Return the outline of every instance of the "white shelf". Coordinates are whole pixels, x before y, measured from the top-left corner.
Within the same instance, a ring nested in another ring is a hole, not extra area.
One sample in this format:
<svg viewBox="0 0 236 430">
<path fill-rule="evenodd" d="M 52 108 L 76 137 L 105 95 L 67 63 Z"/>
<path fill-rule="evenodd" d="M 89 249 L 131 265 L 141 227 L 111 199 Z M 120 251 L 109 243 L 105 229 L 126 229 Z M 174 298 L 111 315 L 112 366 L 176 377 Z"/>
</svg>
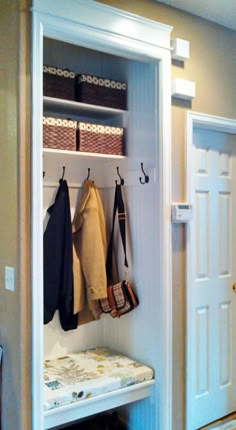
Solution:
<svg viewBox="0 0 236 430">
<path fill-rule="evenodd" d="M 70 115 L 71 116 L 75 116 L 78 118 L 88 118 L 99 120 L 106 120 L 120 118 L 126 118 L 128 114 L 128 111 L 89 104 L 82 103 L 74 101 L 67 100 L 49 97 L 44 96 L 43 101 L 44 113 L 48 113 L 55 114 L 55 113 L 60 114 L 64 116 Z"/>
<path fill-rule="evenodd" d="M 78 151 L 64 150 L 55 149 L 47 148 L 43 148 L 43 154 L 44 154 L 61 157 L 73 157 L 71 158 L 78 157 L 87 158 L 92 159 L 90 158 L 99 159 L 112 159 L 121 160 L 126 158 L 126 156 L 122 155 L 107 154 L 87 152 Z"/>
<path fill-rule="evenodd" d="M 45 412 L 44 415 L 44 430 L 49 429 L 57 425 L 61 425 L 67 423 L 86 417 L 130 403 L 150 396 L 150 391 L 155 381 L 151 380 L 127 387 L 93 397 L 89 399 L 82 400 L 75 403 L 53 409 Z"/>
</svg>

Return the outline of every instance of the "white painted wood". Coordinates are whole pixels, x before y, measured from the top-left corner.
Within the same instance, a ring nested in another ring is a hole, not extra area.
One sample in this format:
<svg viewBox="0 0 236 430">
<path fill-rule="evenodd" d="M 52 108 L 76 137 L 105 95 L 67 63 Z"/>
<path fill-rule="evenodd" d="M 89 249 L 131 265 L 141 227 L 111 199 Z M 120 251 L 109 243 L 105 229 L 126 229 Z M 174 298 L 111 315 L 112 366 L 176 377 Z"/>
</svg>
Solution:
<svg viewBox="0 0 236 430">
<path fill-rule="evenodd" d="M 171 81 L 169 73 L 171 66 L 171 57 L 166 53 L 159 65 L 158 87 L 159 103 L 159 113 L 157 126 L 159 127 L 158 158 L 158 164 L 159 198 L 156 203 L 159 220 L 158 227 L 160 240 L 159 257 L 159 265 L 160 271 L 159 276 L 160 286 L 160 305 L 159 322 L 160 332 L 159 345 L 161 354 L 160 361 L 160 367 L 162 375 L 160 377 L 159 401 L 158 408 L 160 416 L 160 420 L 156 425 L 157 429 L 172 430 L 172 360 L 169 359 L 172 357 L 172 272 L 171 257 L 172 253 L 171 234 L 171 148 L 170 144 L 171 138 L 171 106 L 170 102 L 171 94 Z"/>
<path fill-rule="evenodd" d="M 42 80 L 39 76 L 43 66 L 43 24 L 34 14 L 33 19 L 32 46 L 33 44 L 32 67 L 32 147 L 31 176 L 32 180 L 31 195 L 32 199 L 31 210 L 31 234 L 32 238 L 31 247 L 31 276 L 32 294 L 31 298 L 32 302 L 32 364 L 32 430 L 43 430 L 43 360 L 44 356 L 43 345 L 43 241 L 42 243 L 43 229 L 42 217 L 43 209 L 42 166 L 42 101 Z"/>
<path fill-rule="evenodd" d="M 179 78 L 173 78 L 172 81 L 172 97 L 178 98 L 186 100 L 190 100 L 195 97 L 195 82 Z"/>
<path fill-rule="evenodd" d="M 124 160 L 125 156 L 121 155 L 103 154 L 96 153 L 82 152 L 75 151 L 63 150 L 47 148 L 43 148 L 43 155 L 44 153 L 47 157 L 47 154 L 51 154 L 51 156 L 55 159 L 56 156 L 63 158 L 63 159 L 68 158 L 75 159 L 75 157 L 86 159 L 87 163 L 88 162 L 95 158 L 98 159 L 107 159 L 116 160 L 116 164 L 118 160 Z"/>
<path fill-rule="evenodd" d="M 180 38 L 176 38 L 171 41 L 172 50 L 172 54 L 171 52 L 172 59 L 180 61 L 184 61 L 189 58 L 189 50 L 190 42 L 186 40 Z"/>
<path fill-rule="evenodd" d="M 105 346 L 104 343 L 104 319 L 100 321 L 95 321 L 89 324 L 83 325 L 76 330 L 72 330 L 66 333 L 62 330 L 60 325 L 59 320 L 58 312 L 57 311 L 53 319 L 49 324 L 44 326 L 44 357 L 47 359 L 52 359 L 56 357 L 64 356 L 69 353 L 75 353 L 81 350 L 84 350 L 92 348 L 97 345 Z M 72 213 L 74 212 L 74 208 L 72 206 Z"/>
<path fill-rule="evenodd" d="M 231 314 L 232 310 L 229 303 L 221 303 L 219 307 L 219 318 L 220 322 L 219 323 L 220 327 L 219 340 L 219 348 L 221 352 L 219 367 L 219 386 L 223 388 L 225 386 L 230 383 L 231 369 L 231 359 L 230 336 L 232 328 L 231 326 L 232 316 Z"/>
<path fill-rule="evenodd" d="M 235 382 L 236 368 L 235 363 L 236 343 L 234 339 L 233 329 L 235 325 L 236 303 L 232 288 L 236 275 L 233 260 L 235 253 L 235 247 L 236 233 L 233 220 L 233 215 L 236 209 L 236 179 L 235 175 L 236 163 L 236 120 L 214 117 L 207 115 L 188 112 L 187 116 L 186 145 L 186 198 L 194 204 L 194 220 L 187 226 L 186 243 L 186 288 L 187 324 L 186 359 L 187 363 L 186 374 L 186 428 L 190 430 L 198 428 L 235 410 L 236 402 L 236 391 Z"/>
<path fill-rule="evenodd" d="M 151 380 L 117 390 L 84 400 L 79 401 L 78 404 L 71 404 L 46 412 L 44 418 L 44 429 L 49 429 L 57 425 L 59 425 L 92 415 L 111 408 L 117 408 L 124 405 L 144 399 L 150 395 L 151 388 L 155 382 Z"/>
<path fill-rule="evenodd" d="M 132 426 L 137 430 L 171 430 L 171 342 L 172 313 L 171 292 L 171 255 L 170 214 L 170 105 L 171 93 L 170 70 L 170 44 L 169 35 L 171 28 L 117 10 L 92 1 L 70 0 L 70 7 L 63 1 L 41 1 L 35 0 L 33 4 L 34 25 L 33 29 L 33 130 L 32 151 L 33 157 L 32 174 L 33 178 L 32 191 L 32 240 L 33 244 L 32 271 L 33 306 L 33 348 L 32 352 L 33 370 L 32 398 L 33 402 L 33 430 L 43 430 L 42 393 L 43 328 L 42 323 L 43 308 L 42 299 L 43 282 L 42 251 L 43 200 L 42 191 L 42 157 L 45 165 L 45 181 L 54 182 L 59 176 L 65 161 L 63 154 L 56 154 L 57 164 L 53 169 L 54 176 L 50 177 L 50 151 L 42 151 L 42 132 L 41 128 L 42 110 L 42 66 L 43 36 L 91 49 L 107 54 L 117 55 L 123 58 L 120 64 L 126 64 L 124 69 L 130 84 L 134 79 L 136 92 L 138 83 L 142 89 L 142 96 L 135 110 L 135 100 L 128 121 L 128 158 L 120 159 L 121 169 L 125 166 L 131 180 L 128 186 L 128 198 L 133 201 L 136 195 L 143 199 L 142 213 L 146 222 L 152 221 L 153 229 L 147 229 L 146 245 L 150 242 L 149 252 L 155 271 L 152 276 L 152 266 L 148 264 L 149 271 L 143 266 L 142 278 L 147 273 L 146 287 L 153 290 L 157 299 L 155 311 L 144 316 L 143 321 L 137 320 L 137 312 L 126 316 L 122 323 L 124 339 L 122 344 L 121 327 L 118 334 L 120 350 L 126 350 L 132 357 L 134 353 L 137 359 L 143 357 L 147 364 L 151 360 L 155 371 L 158 376 L 158 382 L 143 405 L 138 402 L 136 407 L 129 409 L 132 416 Z M 120 399 L 113 401 L 111 395 L 103 405 L 101 399 L 96 399 L 93 411 L 99 411 L 134 401 L 143 396 L 136 386 L 135 392 L 127 397 L 121 393 L 116 393 Z M 104 168 L 104 157 L 77 157 L 78 166 L 83 167 L 83 177 L 87 175 L 87 161 L 93 162 L 98 176 L 111 163 L 115 170 L 118 160 L 106 159 Z M 150 187 L 143 186 L 135 179 L 141 160 L 150 177 Z M 139 282 L 138 262 L 142 262 L 141 253 L 135 261 L 140 244 L 136 242 L 138 246 L 134 250 L 135 279 Z M 99 338 L 105 342 L 108 331 L 107 326 L 112 322 L 108 320 L 105 328 L 98 327 Z M 139 289 L 146 307 L 149 302 L 153 306 L 151 295 L 147 296 L 140 283 Z M 69 166 L 73 166 L 72 156 L 66 153 L 66 175 L 71 179 Z M 105 211 L 112 210 L 112 187 L 105 201 Z M 143 324 L 142 336 L 146 344 L 146 351 L 136 335 Z M 80 412 L 75 410 L 72 419 L 80 416 Z M 134 335 L 134 343 L 129 336 L 129 328 Z M 141 415 L 145 424 L 146 428 L 140 427 Z M 59 350 L 48 350 L 49 354 L 56 354 Z M 157 327 L 151 337 L 150 327 Z M 109 59 L 105 57 L 106 67 L 109 67 Z M 139 326 L 135 333 L 135 321 Z M 138 223 L 133 231 L 138 231 Z M 51 416 L 51 424 L 56 423 Z M 84 416 L 90 413 L 88 408 Z M 115 73 L 112 66 L 110 72 Z M 49 189 L 46 194 L 54 191 Z M 144 237 L 144 231 L 139 237 Z M 145 76 L 145 85 L 142 80 Z M 132 210 L 136 207 L 133 203 Z"/>
<path fill-rule="evenodd" d="M 121 52 L 123 56 L 124 44 L 136 42 L 139 46 L 144 43 L 147 49 L 159 47 L 169 49 L 170 47 L 170 33 L 173 27 L 154 21 L 114 8 L 99 4 L 92 0 L 70 0 L 70 8 L 65 4 L 64 0 L 33 0 L 33 10 L 39 16 L 42 12 L 44 24 L 47 26 L 47 18 L 55 20 L 55 25 L 52 29 L 53 33 L 57 28 L 57 35 L 63 34 L 63 28 L 67 20 L 71 27 L 72 39 L 76 37 L 75 26 L 78 32 L 78 26 L 84 27 L 85 32 L 89 37 L 86 47 L 88 42 L 92 49 L 96 49 L 96 38 L 98 43 L 102 43 L 107 47 L 106 52 L 108 52 L 108 46 L 114 42 L 114 45 L 121 46 Z M 138 51 L 134 44 L 131 50 L 131 57 L 134 58 L 134 53 Z M 89 34 L 92 35 L 93 29 L 96 29 L 96 37 L 94 41 Z M 79 45 L 83 46 L 83 38 L 80 37 Z M 50 36 L 50 28 L 47 28 L 47 35 Z M 147 58 L 150 56 L 147 51 Z M 111 53 L 115 53 L 112 49 Z M 92 28 L 91 34 L 90 27 Z"/>
<path fill-rule="evenodd" d="M 48 97 L 43 97 L 44 107 L 44 111 L 49 117 L 49 114 L 55 114 L 60 116 L 60 114 L 64 117 L 75 117 L 78 121 L 83 120 L 89 118 L 90 122 L 93 120 L 97 121 L 101 120 L 105 122 L 111 119 L 115 121 L 116 125 L 125 126 L 127 123 L 128 116 L 128 112 L 123 110 L 111 108 L 107 108 L 102 106 L 98 106 L 82 103 L 60 99 Z"/>
</svg>

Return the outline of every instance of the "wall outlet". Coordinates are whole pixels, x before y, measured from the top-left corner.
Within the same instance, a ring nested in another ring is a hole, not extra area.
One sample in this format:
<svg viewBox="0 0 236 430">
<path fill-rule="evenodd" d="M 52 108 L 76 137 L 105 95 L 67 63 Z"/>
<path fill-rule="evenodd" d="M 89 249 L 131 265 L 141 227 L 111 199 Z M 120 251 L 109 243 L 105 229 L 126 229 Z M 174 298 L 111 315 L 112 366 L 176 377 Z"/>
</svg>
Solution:
<svg viewBox="0 0 236 430">
<path fill-rule="evenodd" d="M 5 287 L 7 290 L 14 291 L 15 289 L 15 269 L 12 267 L 5 266 Z"/>
</svg>

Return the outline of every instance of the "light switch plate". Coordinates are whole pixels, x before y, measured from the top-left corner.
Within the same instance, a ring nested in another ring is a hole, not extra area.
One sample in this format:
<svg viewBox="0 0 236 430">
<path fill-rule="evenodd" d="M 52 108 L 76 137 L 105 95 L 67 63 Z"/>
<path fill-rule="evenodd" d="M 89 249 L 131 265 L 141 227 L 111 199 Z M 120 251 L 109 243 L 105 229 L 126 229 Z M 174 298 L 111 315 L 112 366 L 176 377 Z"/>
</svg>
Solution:
<svg viewBox="0 0 236 430">
<path fill-rule="evenodd" d="M 5 287 L 7 290 L 14 291 L 15 289 L 15 271 L 13 267 L 6 266 L 5 269 Z"/>
</svg>

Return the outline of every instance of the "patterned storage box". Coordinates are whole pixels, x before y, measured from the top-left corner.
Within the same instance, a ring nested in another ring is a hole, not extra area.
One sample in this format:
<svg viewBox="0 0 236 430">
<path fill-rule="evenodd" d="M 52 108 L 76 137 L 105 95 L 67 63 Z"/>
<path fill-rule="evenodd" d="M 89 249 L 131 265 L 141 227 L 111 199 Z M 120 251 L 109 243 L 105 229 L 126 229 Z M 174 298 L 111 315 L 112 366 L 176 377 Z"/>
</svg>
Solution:
<svg viewBox="0 0 236 430">
<path fill-rule="evenodd" d="M 127 105 L 126 99 L 127 89 L 126 83 L 97 77 L 95 76 L 85 74 L 81 74 L 76 76 L 76 97 L 77 101 L 90 104 L 98 105 L 120 109 L 125 110 Z"/>
<path fill-rule="evenodd" d="M 70 100 L 75 100 L 75 73 L 67 69 L 62 69 L 50 66 L 43 65 L 43 95 L 45 96 Z"/>
<path fill-rule="evenodd" d="M 77 122 L 77 151 L 108 154 L 119 155 L 124 155 L 124 129 L 119 127 L 106 126 L 102 125 L 81 122 Z"/>
<path fill-rule="evenodd" d="M 77 122 L 70 120 L 51 117 L 43 117 L 43 146 L 46 148 L 50 148 L 64 150 L 72 150 L 76 151 L 76 136 Z"/>
</svg>

